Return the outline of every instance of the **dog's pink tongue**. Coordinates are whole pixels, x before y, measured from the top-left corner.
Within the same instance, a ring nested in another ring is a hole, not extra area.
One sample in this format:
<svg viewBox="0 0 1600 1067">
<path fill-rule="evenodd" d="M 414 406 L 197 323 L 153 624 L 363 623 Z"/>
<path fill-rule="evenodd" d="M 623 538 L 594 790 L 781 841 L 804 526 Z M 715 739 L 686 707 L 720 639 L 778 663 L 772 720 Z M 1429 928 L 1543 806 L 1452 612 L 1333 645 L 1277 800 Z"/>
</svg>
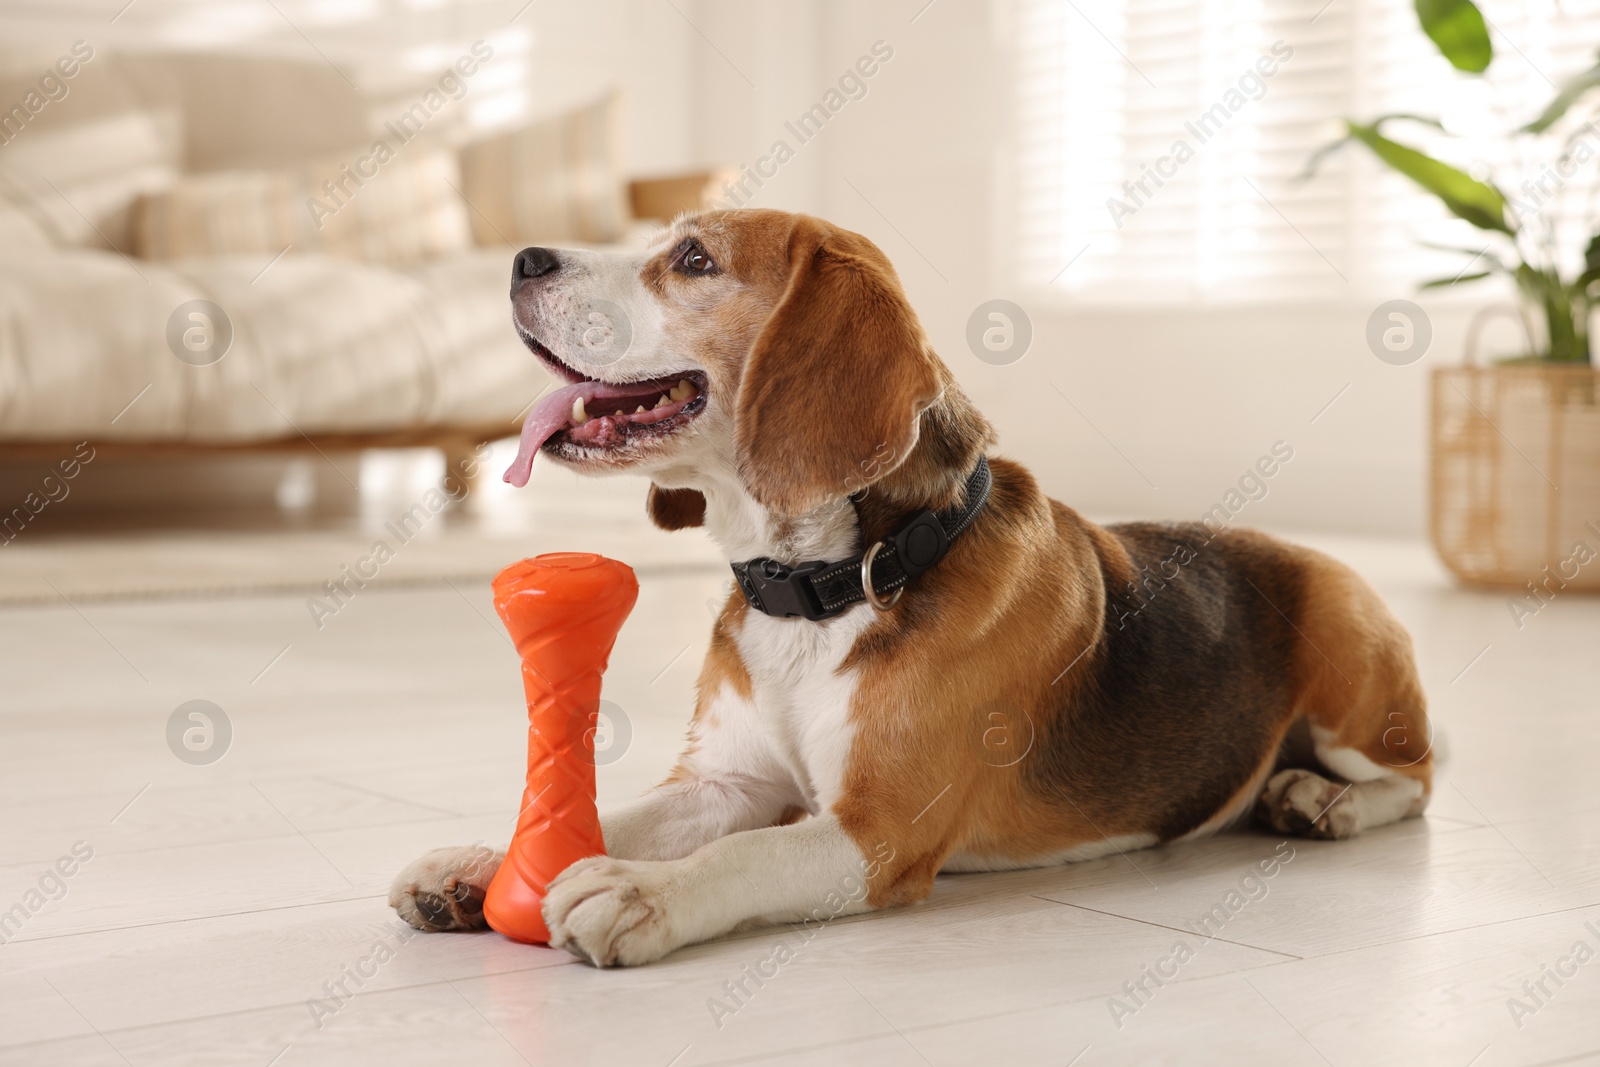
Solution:
<svg viewBox="0 0 1600 1067">
<path fill-rule="evenodd" d="M 596 381 L 583 381 L 558 389 L 539 400 L 526 417 L 521 433 L 518 454 L 502 476 L 505 481 L 519 488 L 527 486 L 535 458 L 543 443 L 569 423 L 574 401 L 581 397 L 587 403 L 602 384 Z"/>
<path fill-rule="evenodd" d="M 594 380 L 585 380 L 561 388 L 540 399 L 526 417 L 521 433 L 518 454 L 504 474 L 504 480 L 519 488 L 524 487 L 530 479 L 532 466 L 540 448 L 552 436 L 571 423 L 571 413 L 575 401 L 581 398 L 587 405 L 597 400 L 614 400 L 618 398 L 637 398 L 644 404 L 646 394 L 665 394 L 671 387 L 671 382 L 655 382 L 615 384 Z"/>
</svg>

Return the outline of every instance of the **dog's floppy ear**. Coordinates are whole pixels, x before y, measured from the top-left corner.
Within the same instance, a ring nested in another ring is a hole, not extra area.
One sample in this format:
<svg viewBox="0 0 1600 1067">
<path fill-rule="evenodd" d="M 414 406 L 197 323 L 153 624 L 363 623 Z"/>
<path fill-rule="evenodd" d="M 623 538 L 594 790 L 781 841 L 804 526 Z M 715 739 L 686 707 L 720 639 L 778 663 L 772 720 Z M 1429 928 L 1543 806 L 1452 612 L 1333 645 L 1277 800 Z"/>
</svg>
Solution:
<svg viewBox="0 0 1600 1067">
<path fill-rule="evenodd" d="M 665 489 L 651 483 L 647 497 L 647 510 L 653 522 L 659 527 L 666 530 L 675 530 L 703 525 L 707 501 L 701 492 L 693 489 Z"/>
<path fill-rule="evenodd" d="M 744 367 L 738 402 L 736 438 L 740 474 L 757 501 L 779 512 L 800 515 L 832 497 L 857 492 L 901 464 L 916 444 L 918 417 L 941 391 L 941 371 L 888 260 L 869 240 L 811 217 L 799 216 L 789 238 L 789 281 L 784 295 L 755 342 Z"/>
</svg>

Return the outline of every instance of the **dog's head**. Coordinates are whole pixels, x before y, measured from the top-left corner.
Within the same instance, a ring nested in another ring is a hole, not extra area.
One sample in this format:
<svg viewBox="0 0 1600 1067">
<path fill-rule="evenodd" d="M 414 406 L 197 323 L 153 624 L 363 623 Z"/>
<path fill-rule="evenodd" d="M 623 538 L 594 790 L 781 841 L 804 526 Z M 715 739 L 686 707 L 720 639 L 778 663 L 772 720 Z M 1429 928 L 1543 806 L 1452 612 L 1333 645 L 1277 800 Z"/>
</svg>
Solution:
<svg viewBox="0 0 1600 1067">
<path fill-rule="evenodd" d="M 524 485 L 536 451 L 591 474 L 628 468 L 652 478 L 651 513 L 658 523 L 670 527 L 696 524 L 705 504 L 697 492 L 719 477 L 734 479 L 759 503 L 782 516 L 800 514 L 873 485 L 904 464 L 918 442 L 920 417 L 952 384 L 949 373 L 931 350 L 886 256 L 866 238 L 811 217 L 766 210 L 712 211 L 679 221 L 646 252 L 632 255 L 532 248 L 518 254 L 511 289 L 515 325 L 528 346 L 567 386 L 543 398 L 526 419 L 521 452 L 506 479 Z"/>
</svg>

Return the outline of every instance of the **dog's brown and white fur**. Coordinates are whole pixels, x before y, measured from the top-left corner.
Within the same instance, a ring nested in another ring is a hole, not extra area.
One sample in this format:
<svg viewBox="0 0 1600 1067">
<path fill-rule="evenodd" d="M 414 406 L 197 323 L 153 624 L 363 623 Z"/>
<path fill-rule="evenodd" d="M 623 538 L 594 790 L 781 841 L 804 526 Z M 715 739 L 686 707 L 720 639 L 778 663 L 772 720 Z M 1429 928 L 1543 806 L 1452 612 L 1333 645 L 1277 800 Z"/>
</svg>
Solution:
<svg viewBox="0 0 1600 1067">
<path fill-rule="evenodd" d="M 861 603 L 827 622 L 766 617 L 733 593 L 716 623 L 685 751 L 666 781 L 629 807 L 602 817 L 608 855 L 575 863 L 550 885 L 544 912 L 554 944 L 598 965 L 641 964 L 741 926 L 871 910 L 924 899 L 938 873 L 1049 865 L 1209 834 L 1256 815 L 1279 831 L 1337 838 L 1422 813 L 1430 793 L 1429 730 L 1408 636 L 1367 584 L 1332 558 L 1255 533 L 1172 523 L 1098 527 L 1044 494 L 1022 465 L 992 456 L 993 496 L 968 533 L 886 613 Z M 967 474 L 995 436 L 930 347 L 886 257 L 865 238 L 809 217 L 770 211 L 711 212 L 678 222 L 651 250 L 635 256 L 558 251 L 558 268 L 513 288 L 513 318 L 532 348 L 569 382 L 583 364 L 564 347 L 561 315 L 597 296 L 620 306 L 632 322 L 632 348 L 613 365 L 583 370 L 613 383 L 693 374 L 707 396 L 697 415 L 601 449 L 552 437 L 544 456 L 588 473 L 625 470 L 650 477 L 649 514 L 667 529 L 703 524 L 733 561 L 764 555 L 788 562 L 851 557 L 914 512 L 958 504 Z M 500 858 L 470 847 L 431 851 L 399 874 L 390 901 L 408 923 L 430 931 L 482 927 L 481 896 Z M 997 724 L 1013 746 L 1002 760 L 985 748 Z M 1127 609 L 1134 588 L 1149 600 L 1136 616 Z M 841 892 L 864 879 L 865 895 Z"/>
</svg>

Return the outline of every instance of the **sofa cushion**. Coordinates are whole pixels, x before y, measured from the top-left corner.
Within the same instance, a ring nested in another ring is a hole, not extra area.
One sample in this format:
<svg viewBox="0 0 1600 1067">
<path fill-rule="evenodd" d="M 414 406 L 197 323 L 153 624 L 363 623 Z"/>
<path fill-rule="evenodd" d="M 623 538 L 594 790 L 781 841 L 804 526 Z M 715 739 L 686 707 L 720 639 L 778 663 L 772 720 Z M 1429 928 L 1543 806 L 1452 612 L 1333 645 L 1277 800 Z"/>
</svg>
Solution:
<svg viewBox="0 0 1600 1067">
<path fill-rule="evenodd" d="M 625 180 L 622 169 L 619 131 L 621 96 L 615 91 L 600 100 L 557 117 L 465 145 L 460 153 L 464 195 L 472 207 L 471 222 L 474 237 L 480 245 L 524 244 L 568 240 L 606 243 L 622 237 L 629 220 Z"/>
<path fill-rule="evenodd" d="M 116 56 L 117 67 L 149 110 L 170 110 L 184 115 L 183 170 L 191 173 L 230 170 L 267 170 L 319 160 L 339 153 L 349 146 L 364 143 L 379 125 L 373 112 L 378 102 L 356 91 L 337 68 L 313 54 L 305 58 L 202 52 L 123 53 Z"/>
<path fill-rule="evenodd" d="M 139 194 L 167 187 L 177 176 L 182 140 L 180 116 L 170 109 L 147 109 L 137 103 L 113 56 L 84 45 L 75 53 L 0 56 L 0 107 L 15 116 L 15 105 L 33 98 L 47 101 L 24 120 L 8 126 L 0 154 L 0 192 L 61 244 L 130 250 L 132 206 Z M 49 97 L 40 92 L 40 80 L 55 72 Z M 62 58 L 73 58 L 71 78 L 60 76 Z"/>
<path fill-rule="evenodd" d="M 471 235 L 458 187 L 461 181 L 454 156 L 446 150 L 416 146 L 354 149 L 311 165 L 267 171 L 227 171 L 185 176 L 167 190 L 141 199 L 136 211 L 135 246 L 139 255 L 154 260 L 226 255 L 275 256 L 290 247 L 297 252 L 320 252 L 336 257 L 397 264 L 414 262 L 461 251 L 471 246 Z"/>
<path fill-rule="evenodd" d="M 550 378 L 517 338 L 507 311 L 504 282 L 512 249 L 477 250 L 406 269 L 312 255 L 286 256 L 264 273 L 258 256 L 141 264 L 105 252 L 77 249 L 30 255 L 9 255 L 0 247 L 0 437 L 10 440 L 254 441 L 333 433 L 380 432 L 430 426 L 472 426 L 495 421 L 514 437 L 521 413 L 547 385 Z M 175 355 L 168 335 L 174 312 L 194 298 L 215 302 L 226 316 L 232 344 L 218 362 L 198 367 Z"/>
</svg>

